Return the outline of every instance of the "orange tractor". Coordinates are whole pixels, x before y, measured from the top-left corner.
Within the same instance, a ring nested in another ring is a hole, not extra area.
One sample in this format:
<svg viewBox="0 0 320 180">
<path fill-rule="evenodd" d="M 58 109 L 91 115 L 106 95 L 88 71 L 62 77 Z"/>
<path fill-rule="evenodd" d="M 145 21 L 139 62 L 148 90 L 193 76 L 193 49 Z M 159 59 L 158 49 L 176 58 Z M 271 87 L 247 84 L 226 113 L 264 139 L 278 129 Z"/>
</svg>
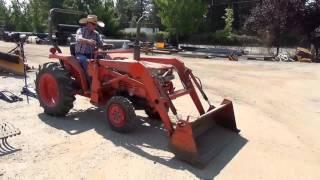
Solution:
<svg viewBox="0 0 320 180">
<path fill-rule="evenodd" d="M 195 165 L 204 165 L 215 155 L 221 151 L 231 138 L 238 134 L 239 130 L 237 128 L 235 120 L 232 102 L 228 100 L 224 100 L 220 105 L 216 107 L 211 104 L 202 87 L 200 80 L 192 74 L 191 69 L 187 68 L 182 61 L 174 58 L 159 58 L 141 57 L 138 50 L 135 51 L 135 58 L 130 59 L 117 57 L 113 58 L 116 53 L 126 52 L 114 50 L 96 52 L 96 55 L 108 55 L 106 59 L 100 59 L 94 58 L 89 61 L 88 66 L 88 73 L 86 74 L 74 56 L 58 53 L 52 48 L 49 58 L 55 59 L 59 59 L 61 63 L 50 62 L 43 65 L 39 70 L 36 80 L 36 89 L 40 104 L 43 108 L 45 113 L 54 116 L 65 116 L 73 106 L 75 99 L 75 95 L 81 95 L 89 98 L 91 103 L 100 107 L 105 107 L 106 111 L 106 119 L 111 129 L 123 133 L 130 132 L 136 128 L 138 124 L 135 111 L 144 109 L 149 117 L 160 119 L 168 133 L 169 139 L 169 147 L 176 157 Z M 195 120 L 191 121 L 189 117 L 184 119 L 179 116 L 173 100 L 184 95 L 189 95 L 193 101 L 196 108 L 199 113 L 199 117 Z M 183 86 L 181 90 L 176 90 L 173 80 L 175 71 L 178 75 Z M 210 106 L 206 112 L 197 93 L 198 91 Z M 87 76 L 92 77 L 91 85 L 87 79 Z M 169 117 L 169 110 L 173 113 L 174 118 Z"/>
<path fill-rule="evenodd" d="M 216 107 L 212 105 L 204 92 L 200 83 L 189 68 L 186 67 L 183 62 L 177 59 L 159 58 L 148 58 L 142 57 L 138 60 L 120 58 L 112 59 L 91 59 L 88 65 L 88 75 L 93 79 L 89 85 L 84 71 L 74 56 L 54 52 L 48 57 L 58 59 L 61 63 L 50 62 L 43 65 L 40 69 L 36 79 L 36 88 L 40 104 L 43 108 L 45 113 L 55 116 L 65 116 L 73 106 L 76 94 L 90 98 L 91 103 L 98 106 L 106 107 L 106 118 L 112 129 L 119 132 L 128 132 L 133 130 L 137 124 L 135 110 L 140 109 L 144 109 L 149 116 L 153 118 L 159 118 L 168 132 L 170 139 L 170 147 L 177 157 L 189 162 L 197 164 L 209 160 L 208 155 L 218 153 L 221 149 L 225 138 L 229 137 L 239 132 L 236 125 L 232 102 L 228 100 L 224 100 L 220 106 Z M 196 120 L 191 122 L 187 119 L 183 119 L 179 118 L 176 108 L 173 103 L 172 100 L 185 95 L 190 95 L 199 113 L 200 117 Z M 172 80 L 174 77 L 173 71 L 176 71 L 184 87 L 185 88 L 176 91 Z M 197 93 L 196 87 L 209 104 L 209 110 L 205 111 Z M 169 108 L 175 116 L 176 120 L 171 119 L 168 114 Z M 116 52 L 111 51 L 107 54 L 111 55 Z"/>
</svg>

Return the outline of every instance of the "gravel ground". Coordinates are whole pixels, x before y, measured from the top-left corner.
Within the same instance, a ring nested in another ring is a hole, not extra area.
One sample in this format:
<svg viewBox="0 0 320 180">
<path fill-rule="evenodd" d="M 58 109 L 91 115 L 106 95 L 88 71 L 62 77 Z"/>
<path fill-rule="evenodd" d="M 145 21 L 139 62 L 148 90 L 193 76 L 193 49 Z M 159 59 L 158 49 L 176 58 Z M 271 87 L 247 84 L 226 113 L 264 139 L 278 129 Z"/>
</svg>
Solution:
<svg viewBox="0 0 320 180">
<path fill-rule="evenodd" d="M 197 169 L 174 158 L 167 146 L 168 138 L 160 123 L 147 119 L 143 112 L 138 112 L 139 116 L 143 121 L 137 130 L 133 134 L 123 135 L 111 131 L 105 121 L 104 110 L 96 108 L 89 103 L 87 99 L 78 96 L 74 108 L 65 118 L 56 118 L 45 115 L 37 100 L 31 98 L 28 105 L 25 96 L 23 102 L 11 104 L 0 101 L 0 121 L 7 121 L 11 123 L 22 131 L 21 135 L 9 139 L 9 144 L 20 151 L 0 157 L 0 179 L 151 179 L 289 179 L 317 179 L 320 175 L 320 135 L 319 131 L 320 123 L 320 64 L 266 62 L 241 60 L 237 62 L 232 62 L 222 59 L 207 60 L 201 59 L 183 58 L 184 63 L 193 70 L 201 79 L 211 101 L 217 104 L 225 97 L 233 101 L 238 126 L 241 131 L 240 136 L 236 138 L 203 170 Z M 36 66 L 50 60 L 47 58 L 49 46 L 26 45 L 26 53 L 30 65 Z M 23 79 L 6 73 L 0 73 L 0 90 L 9 90 L 18 94 L 23 86 Z M 192 113 L 195 109 L 184 99 L 176 102 L 180 114 Z M 10 43 L 0 42 L 0 50 L 5 51 L 14 46 Z M 30 86 L 34 86 L 35 72 L 28 72 Z"/>
</svg>

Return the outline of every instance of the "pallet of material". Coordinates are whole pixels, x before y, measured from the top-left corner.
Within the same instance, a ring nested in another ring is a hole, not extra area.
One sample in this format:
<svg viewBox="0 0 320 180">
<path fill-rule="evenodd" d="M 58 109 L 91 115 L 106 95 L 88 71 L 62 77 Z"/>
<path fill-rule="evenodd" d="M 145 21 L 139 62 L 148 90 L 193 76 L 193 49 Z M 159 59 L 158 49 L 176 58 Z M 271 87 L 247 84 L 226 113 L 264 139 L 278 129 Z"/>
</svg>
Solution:
<svg viewBox="0 0 320 180">
<path fill-rule="evenodd" d="M 180 52 L 177 54 L 183 57 L 187 57 L 198 58 L 209 58 L 211 57 L 210 54 L 206 53 L 196 52 L 188 51 L 184 51 L 186 52 Z"/>
<path fill-rule="evenodd" d="M 169 55 L 173 53 L 171 51 L 167 51 L 163 50 L 152 49 L 151 51 L 152 53 L 163 54 L 168 54 Z"/>
<path fill-rule="evenodd" d="M 244 55 L 243 57 L 247 59 L 248 60 L 257 60 L 272 61 L 274 58 L 274 56 L 270 55 Z"/>
<path fill-rule="evenodd" d="M 180 51 L 176 49 L 172 49 L 164 48 L 162 49 L 156 49 L 154 50 L 167 51 L 171 53 L 177 53 Z"/>
<path fill-rule="evenodd" d="M 167 55 L 171 55 L 172 53 L 170 51 L 166 51 L 153 49 L 141 49 L 142 52 L 147 53 L 163 54 Z"/>
<path fill-rule="evenodd" d="M 238 56 L 236 55 L 228 54 L 212 53 L 197 52 L 189 51 L 183 51 L 185 52 L 180 52 L 177 54 L 183 57 L 201 58 L 213 59 L 214 58 L 227 58 L 232 61 L 238 61 Z"/>
</svg>

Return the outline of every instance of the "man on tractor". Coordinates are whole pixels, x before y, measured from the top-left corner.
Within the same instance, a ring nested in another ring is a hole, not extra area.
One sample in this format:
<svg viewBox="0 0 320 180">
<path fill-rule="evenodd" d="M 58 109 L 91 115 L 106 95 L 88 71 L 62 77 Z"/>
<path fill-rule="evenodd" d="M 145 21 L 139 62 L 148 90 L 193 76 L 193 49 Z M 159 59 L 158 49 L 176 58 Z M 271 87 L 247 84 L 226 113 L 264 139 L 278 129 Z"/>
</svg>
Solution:
<svg viewBox="0 0 320 180">
<path fill-rule="evenodd" d="M 65 116 L 73 107 L 76 95 L 87 97 L 94 106 L 105 107 L 105 116 L 110 128 L 118 132 L 126 133 L 134 130 L 142 123 L 137 116 L 135 110 L 144 110 L 149 117 L 161 120 L 169 137 L 169 147 L 176 157 L 195 165 L 200 166 L 204 165 L 223 150 L 229 143 L 233 142 L 240 131 L 237 126 L 232 102 L 225 98 L 219 106 L 213 106 L 205 93 L 201 82 L 182 61 L 173 57 L 165 58 L 140 57 L 140 48 L 136 42 L 136 58 L 131 58 L 123 61 L 117 58 L 96 58 L 88 63 L 89 74 L 93 82 L 91 88 L 86 80 L 85 74 L 72 52 L 71 55 L 56 53 L 57 49 L 50 49 L 49 59 L 58 59 L 60 62 L 48 62 L 39 67 L 39 71 L 35 81 L 38 100 L 45 113 L 52 116 Z M 95 47 L 102 44 L 95 29 L 99 24 L 96 16 L 89 16 L 79 22 L 85 22 L 86 26 L 78 31 L 76 52 L 80 60 L 87 65 L 86 59 L 91 59 Z M 198 119 L 188 115 L 181 116 L 172 100 L 189 95 L 198 113 Z M 141 17 L 137 23 L 137 41 L 138 43 Z M 51 15 L 55 12 L 65 12 L 57 9 L 51 11 Z M 175 83 L 181 88 L 176 90 Z M 114 51 L 112 53 L 119 53 L 123 51 Z M 199 96 L 199 92 L 202 96 L 203 100 Z M 99 53 L 110 53 L 107 51 Z M 174 79 L 177 73 L 178 78 Z M 204 106 L 204 101 L 208 103 Z M 208 108 L 207 112 L 204 108 Z M 74 11 L 69 11 L 74 14 Z"/>
<path fill-rule="evenodd" d="M 89 15 L 85 18 L 80 19 L 79 23 L 82 24 L 87 24 L 83 27 L 78 29 L 76 33 L 76 38 L 75 53 L 76 57 L 79 61 L 84 70 L 87 71 L 88 59 L 93 59 L 93 55 L 95 47 L 101 47 L 103 46 L 103 42 L 99 34 L 96 30 L 97 26 L 102 27 L 106 26 L 103 22 L 99 21 L 96 15 Z"/>
</svg>

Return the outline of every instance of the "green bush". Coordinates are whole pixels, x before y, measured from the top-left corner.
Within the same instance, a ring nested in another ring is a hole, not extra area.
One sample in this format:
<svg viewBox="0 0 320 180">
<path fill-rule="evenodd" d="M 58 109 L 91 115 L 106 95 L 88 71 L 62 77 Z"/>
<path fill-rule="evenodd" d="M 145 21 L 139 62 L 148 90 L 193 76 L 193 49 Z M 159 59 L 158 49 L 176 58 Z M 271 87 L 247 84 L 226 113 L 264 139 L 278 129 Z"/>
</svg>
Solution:
<svg viewBox="0 0 320 180">
<path fill-rule="evenodd" d="M 136 39 L 136 32 L 129 32 L 129 33 L 121 31 L 119 34 L 120 38 L 131 40 L 132 40 L 132 41 Z M 141 32 L 140 35 L 140 39 L 141 41 L 145 41 L 149 39 L 148 38 L 146 34 L 147 33 Z"/>
<path fill-rule="evenodd" d="M 234 40 L 233 36 L 228 32 L 224 30 L 219 30 L 217 31 L 211 35 L 211 41 L 216 44 L 230 45 L 234 43 L 235 43 Z"/>
<path fill-rule="evenodd" d="M 211 37 L 211 33 L 205 33 L 201 34 L 195 34 L 188 37 L 186 37 L 182 40 L 185 42 L 195 44 L 209 44 L 211 43 L 210 39 Z"/>
<path fill-rule="evenodd" d="M 160 31 L 156 33 L 155 41 L 156 40 L 158 42 L 168 42 L 170 34 L 168 33 L 170 32 Z"/>
<path fill-rule="evenodd" d="M 296 36 L 298 35 L 291 33 L 293 34 L 288 33 L 283 35 L 280 38 L 280 44 L 283 46 L 289 47 L 293 47 L 297 45 L 302 45 L 309 44 L 307 43 L 302 42 L 308 38 L 306 37 L 300 36 Z"/>
<path fill-rule="evenodd" d="M 187 39 L 185 39 L 185 42 L 195 44 L 201 44 L 220 45 L 258 45 L 262 44 L 261 40 L 260 40 L 255 36 L 240 35 L 232 34 L 231 35 L 227 32 L 223 30 L 221 30 L 213 33 L 209 33 L 197 34 L 191 36 Z"/>
<path fill-rule="evenodd" d="M 225 11 L 225 15 L 222 17 L 225 21 L 225 26 L 223 32 L 220 33 L 223 33 L 223 36 L 231 36 L 233 28 L 232 28 L 234 20 L 234 14 L 233 9 L 229 8 L 226 8 Z"/>
<path fill-rule="evenodd" d="M 257 36 L 253 36 L 243 35 L 232 34 L 233 38 L 235 41 L 236 42 L 240 45 L 262 45 L 263 43 Z"/>
</svg>

